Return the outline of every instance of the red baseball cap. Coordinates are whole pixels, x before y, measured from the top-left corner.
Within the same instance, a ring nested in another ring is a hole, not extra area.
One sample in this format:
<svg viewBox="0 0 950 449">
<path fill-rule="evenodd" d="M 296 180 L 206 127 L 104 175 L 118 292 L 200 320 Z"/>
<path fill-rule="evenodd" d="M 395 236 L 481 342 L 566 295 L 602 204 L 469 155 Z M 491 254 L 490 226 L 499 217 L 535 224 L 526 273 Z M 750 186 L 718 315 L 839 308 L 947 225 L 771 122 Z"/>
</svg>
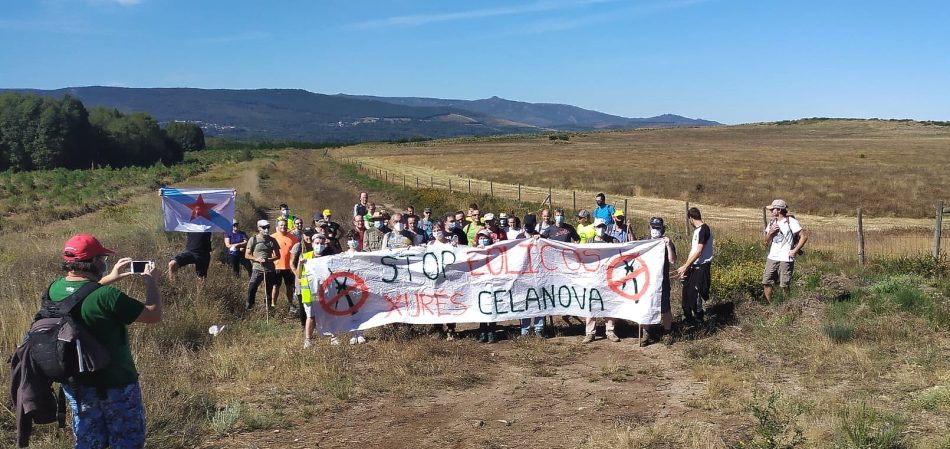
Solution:
<svg viewBox="0 0 950 449">
<path fill-rule="evenodd" d="M 114 250 L 106 248 L 91 234 L 78 234 L 68 239 L 64 246 L 63 255 L 64 261 L 86 261 L 98 256 L 115 254 Z"/>
</svg>

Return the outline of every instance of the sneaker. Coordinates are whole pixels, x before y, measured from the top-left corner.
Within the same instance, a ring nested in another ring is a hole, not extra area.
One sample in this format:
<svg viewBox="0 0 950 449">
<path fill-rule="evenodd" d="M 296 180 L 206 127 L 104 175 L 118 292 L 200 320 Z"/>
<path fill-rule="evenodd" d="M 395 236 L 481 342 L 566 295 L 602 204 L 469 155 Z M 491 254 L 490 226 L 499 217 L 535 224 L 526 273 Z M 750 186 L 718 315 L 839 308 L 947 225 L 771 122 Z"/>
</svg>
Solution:
<svg viewBox="0 0 950 449">
<path fill-rule="evenodd" d="M 639 347 L 645 347 L 650 345 L 656 342 L 656 340 L 652 338 L 652 337 L 648 335 L 647 337 L 641 338 L 639 343 Z"/>
<path fill-rule="evenodd" d="M 622 340 L 612 331 L 606 333 L 606 337 L 609 341 L 614 342 L 619 342 Z"/>
<path fill-rule="evenodd" d="M 581 343 L 585 344 L 590 343 L 594 341 L 594 334 L 588 334 L 582 339 Z"/>
<path fill-rule="evenodd" d="M 456 333 L 453 331 L 448 331 L 446 334 L 446 338 L 445 336 L 446 341 L 454 341 L 456 338 Z"/>
<path fill-rule="evenodd" d="M 494 332 L 488 332 L 487 335 L 487 343 L 491 344 L 496 342 L 496 337 Z"/>
<path fill-rule="evenodd" d="M 312 346 L 312 342 L 311 339 L 308 338 L 304 340 L 303 347 L 306 349 L 311 347 Z"/>
<path fill-rule="evenodd" d="M 479 333 L 478 342 L 484 343 L 488 341 L 488 333 L 484 332 L 480 332 L 482 333 Z"/>
<path fill-rule="evenodd" d="M 349 339 L 349 343 L 350 345 L 354 345 L 357 344 L 357 337 L 354 336 Z"/>
<path fill-rule="evenodd" d="M 362 335 L 359 335 L 357 338 L 357 343 L 359 344 L 363 344 L 367 343 L 367 339 Z"/>
<path fill-rule="evenodd" d="M 339 339 L 338 341 L 337 337 L 333 336 L 330 340 L 330 345 L 334 345 L 335 346 L 340 344 Z"/>
</svg>

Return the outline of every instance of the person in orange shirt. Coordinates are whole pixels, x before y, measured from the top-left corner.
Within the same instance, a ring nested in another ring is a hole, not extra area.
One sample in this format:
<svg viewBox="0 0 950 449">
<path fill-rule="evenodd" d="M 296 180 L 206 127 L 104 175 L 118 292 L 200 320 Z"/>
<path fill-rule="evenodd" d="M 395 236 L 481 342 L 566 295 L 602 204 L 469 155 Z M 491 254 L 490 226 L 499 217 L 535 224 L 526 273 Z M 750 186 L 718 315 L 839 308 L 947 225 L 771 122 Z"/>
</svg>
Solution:
<svg viewBox="0 0 950 449">
<path fill-rule="evenodd" d="M 294 302 L 294 294 L 296 277 L 291 265 L 292 256 L 291 251 L 292 247 L 298 242 L 297 238 L 292 233 L 288 231 L 288 223 L 285 217 L 279 217 L 277 223 L 277 232 L 273 236 L 279 246 L 280 255 L 279 259 L 275 261 L 275 267 L 277 276 L 277 280 L 272 287 L 271 306 L 275 307 L 281 284 L 284 284 L 291 314 L 296 313 L 297 306 Z"/>
</svg>

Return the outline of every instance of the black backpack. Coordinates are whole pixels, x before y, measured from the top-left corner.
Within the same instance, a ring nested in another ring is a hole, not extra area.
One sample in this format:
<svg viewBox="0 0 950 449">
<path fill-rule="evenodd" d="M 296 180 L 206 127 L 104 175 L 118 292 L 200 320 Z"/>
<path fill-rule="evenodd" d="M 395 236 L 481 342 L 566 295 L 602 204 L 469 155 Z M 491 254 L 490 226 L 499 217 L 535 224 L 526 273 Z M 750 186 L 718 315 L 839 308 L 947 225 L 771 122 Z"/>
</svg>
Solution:
<svg viewBox="0 0 950 449">
<path fill-rule="evenodd" d="M 18 447 L 28 446 L 33 423 L 46 424 L 57 421 L 60 428 L 65 427 L 66 403 L 62 386 L 56 396 L 53 392 L 53 383 L 75 385 L 80 374 L 98 371 L 110 364 L 111 357 L 106 349 L 81 323 L 76 321 L 72 314 L 73 310 L 83 302 L 89 294 L 102 286 L 96 282 L 89 282 L 60 302 L 50 300 L 48 287 L 44 294 L 41 307 L 24 339 L 10 359 L 11 369 L 11 390 L 17 424 Z"/>
<path fill-rule="evenodd" d="M 68 297 L 58 302 L 52 301 L 47 290 L 43 297 L 40 310 L 36 315 L 24 343 L 31 345 L 30 357 L 37 370 L 54 382 L 63 383 L 73 382 L 79 374 L 100 370 L 108 364 L 111 358 L 108 352 L 89 332 L 83 325 L 74 319 L 72 311 L 82 304 L 86 297 L 102 285 L 95 282 L 88 282 Z"/>
</svg>

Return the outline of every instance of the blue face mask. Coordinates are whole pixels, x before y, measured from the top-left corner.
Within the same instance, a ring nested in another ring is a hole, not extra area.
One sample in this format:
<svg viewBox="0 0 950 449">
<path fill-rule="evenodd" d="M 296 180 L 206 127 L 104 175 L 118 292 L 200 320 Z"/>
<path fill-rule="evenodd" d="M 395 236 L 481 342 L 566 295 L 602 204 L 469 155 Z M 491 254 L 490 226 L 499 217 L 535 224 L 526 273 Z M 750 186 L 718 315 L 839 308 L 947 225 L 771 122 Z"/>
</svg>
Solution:
<svg viewBox="0 0 950 449">
<path fill-rule="evenodd" d="M 482 246 L 489 246 L 491 242 L 490 241 L 489 239 L 479 239 L 479 244 Z"/>
<path fill-rule="evenodd" d="M 559 225 L 563 223 L 564 221 L 564 216 L 562 215 L 556 215 L 554 218 L 554 222 Z"/>
</svg>

